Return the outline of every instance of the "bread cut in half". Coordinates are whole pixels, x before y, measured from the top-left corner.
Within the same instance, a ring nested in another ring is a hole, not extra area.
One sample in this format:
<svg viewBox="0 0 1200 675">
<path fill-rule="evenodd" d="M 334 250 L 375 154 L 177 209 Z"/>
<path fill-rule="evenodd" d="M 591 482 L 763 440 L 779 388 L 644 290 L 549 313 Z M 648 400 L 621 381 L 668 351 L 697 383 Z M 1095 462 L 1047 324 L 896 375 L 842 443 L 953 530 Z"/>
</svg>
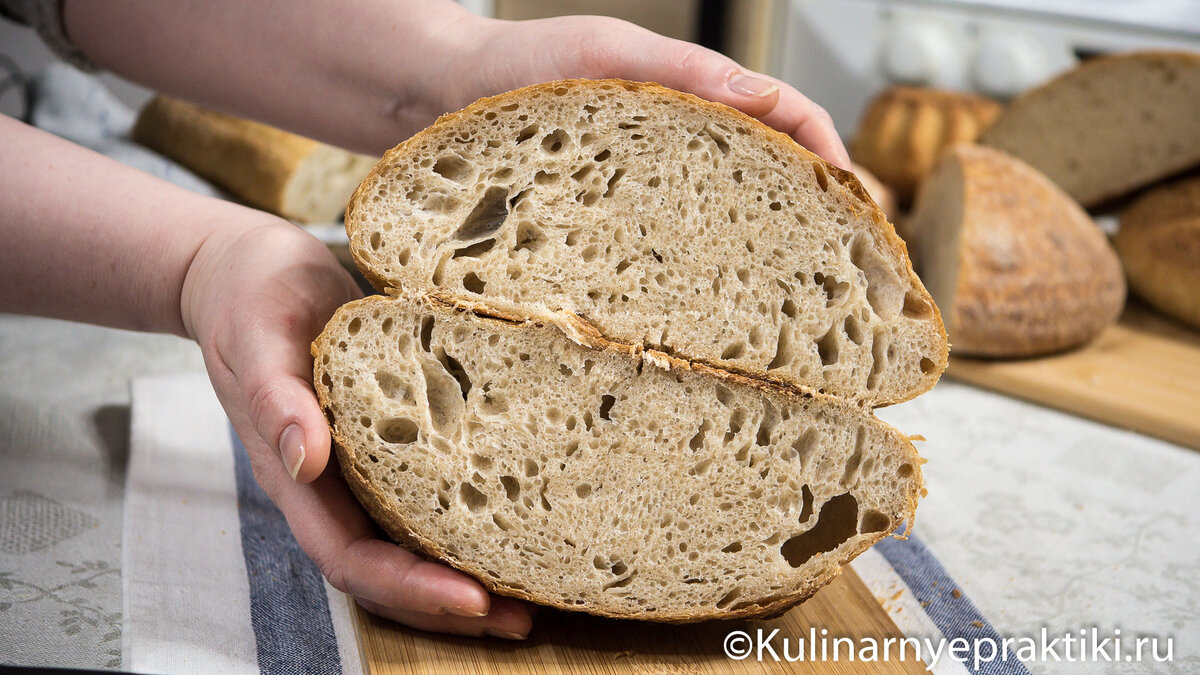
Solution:
<svg viewBox="0 0 1200 675">
<path fill-rule="evenodd" d="M 1105 235 L 1080 207 L 1048 179 L 1023 162 L 991 148 L 961 145 L 954 147 L 922 187 L 910 223 L 919 236 L 914 244 L 916 267 L 942 310 L 957 355 L 996 357 L 1023 357 L 1055 352 L 1084 343 L 1115 321 L 1124 304 L 1125 285 L 1119 262 Z"/>
<path fill-rule="evenodd" d="M 471 574 L 496 593 L 605 616 L 677 622 L 777 614 L 806 598 L 839 574 L 840 566 L 903 523 L 911 523 L 921 485 L 920 460 L 908 439 L 860 408 L 825 396 L 802 397 L 768 384 L 613 343 L 602 349 L 581 347 L 550 323 L 491 317 L 433 299 L 371 297 L 341 307 L 313 346 L 316 390 L 329 417 L 343 476 L 372 516 L 394 539 Z"/>
<path fill-rule="evenodd" d="M 1150 190 L 1121 213 L 1120 226 L 1114 242 L 1126 272 L 1129 284 L 1137 294 L 1159 310 L 1200 330 L 1200 177 L 1193 176 Z"/>
<path fill-rule="evenodd" d="M 654 85 L 612 80 L 570 80 L 529 87 L 480 101 L 437 122 L 387 153 L 351 199 L 346 219 L 353 252 L 363 274 L 379 288 L 451 295 L 481 302 L 507 312 L 554 322 L 572 314 L 608 338 L 812 391 L 834 394 L 870 406 L 906 400 L 932 387 L 946 365 L 947 347 L 939 313 L 911 268 L 903 243 L 853 175 L 829 165 L 787 137 L 732 109 Z"/>
<path fill-rule="evenodd" d="M 1092 207 L 1200 163 L 1200 54 L 1190 52 L 1146 51 L 1095 58 L 1025 94 L 1011 103 L 982 137 L 980 142 L 1011 154 L 1042 172 L 1085 207 Z"/>
<path fill-rule="evenodd" d="M 211 111 L 187 102 L 157 95 L 142 110 L 133 131 L 136 141 L 168 157 L 251 205 L 302 223 L 334 223 L 343 212 L 350 194 L 368 173 L 377 159 L 331 146 L 260 123 Z"/>
<path fill-rule="evenodd" d="M 901 205 L 909 206 L 921 181 L 933 170 L 944 151 L 953 144 L 975 141 L 981 132 L 989 126 L 1000 112 L 1001 106 L 997 101 L 983 96 L 933 88 L 895 86 L 884 91 L 870 102 L 862 116 L 851 149 L 851 156 L 895 190 Z"/>
</svg>

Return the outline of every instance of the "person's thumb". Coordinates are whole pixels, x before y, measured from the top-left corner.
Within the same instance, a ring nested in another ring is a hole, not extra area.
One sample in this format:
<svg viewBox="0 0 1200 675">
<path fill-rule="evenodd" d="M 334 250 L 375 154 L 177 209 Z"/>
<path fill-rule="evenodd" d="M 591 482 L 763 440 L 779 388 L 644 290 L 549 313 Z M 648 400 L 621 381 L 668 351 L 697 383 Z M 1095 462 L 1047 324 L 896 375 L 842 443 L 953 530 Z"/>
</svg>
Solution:
<svg viewBox="0 0 1200 675">
<path fill-rule="evenodd" d="M 240 388 L 250 420 L 264 443 L 277 452 L 286 470 L 298 482 L 307 483 L 319 477 L 329 460 L 331 441 L 326 419 L 318 403 L 309 378 L 311 363 L 305 354 L 290 354 L 286 349 L 262 351 L 256 354 L 256 360 L 247 373 L 237 373 Z"/>
</svg>

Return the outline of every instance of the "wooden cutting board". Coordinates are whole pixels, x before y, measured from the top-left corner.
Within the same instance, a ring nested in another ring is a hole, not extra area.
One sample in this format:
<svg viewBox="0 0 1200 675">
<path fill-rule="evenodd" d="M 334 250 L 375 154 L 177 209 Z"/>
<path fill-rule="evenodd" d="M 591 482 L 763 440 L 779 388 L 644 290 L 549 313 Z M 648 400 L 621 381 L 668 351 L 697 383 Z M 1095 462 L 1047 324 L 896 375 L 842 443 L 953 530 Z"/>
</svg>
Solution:
<svg viewBox="0 0 1200 675">
<path fill-rule="evenodd" d="M 776 619 L 765 621 L 708 622 L 700 624 L 673 626 L 607 619 L 543 609 L 535 619 L 535 627 L 528 641 L 514 642 L 497 639 L 460 638 L 416 631 L 373 616 L 355 607 L 356 628 L 365 666 L 369 675 L 418 674 L 445 675 L 507 673 L 652 673 L 694 674 L 799 672 L 838 675 L 849 673 L 926 673 L 924 662 L 914 659 L 904 662 L 869 663 L 840 661 L 781 663 L 731 660 L 723 652 L 723 640 L 730 631 L 743 630 L 753 636 L 757 628 L 781 630 L 773 644 L 779 653 L 782 637 L 808 637 L 810 627 L 828 630 L 829 637 L 903 637 L 898 629 L 853 570 L 847 567 L 842 575 L 807 602 Z"/>
<path fill-rule="evenodd" d="M 952 357 L 947 376 L 966 382 L 1200 450 L 1200 335 L 1131 301 L 1120 321 L 1084 348 L 1049 357 L 1012 361 L 992 361 Z"/>
</svg>

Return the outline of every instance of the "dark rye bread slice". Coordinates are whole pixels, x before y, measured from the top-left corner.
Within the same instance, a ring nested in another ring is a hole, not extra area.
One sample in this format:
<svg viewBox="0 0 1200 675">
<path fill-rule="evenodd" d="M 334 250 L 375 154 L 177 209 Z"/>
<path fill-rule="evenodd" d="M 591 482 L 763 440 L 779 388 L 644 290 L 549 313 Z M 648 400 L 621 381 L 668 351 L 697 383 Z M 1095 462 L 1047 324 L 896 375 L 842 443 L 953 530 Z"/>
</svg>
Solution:
<svg viewBox="0 0 1200 675">
<path fill-rule="evenodd" d="M 313 345 L 316 390 L 329 418 L 344 477 L 361 502 L 392 538 L 469 573 L 494 592 L 560 608 L 610 616 L 670 622 L 773 615 L 807 598 L 839 574 L 841 566 L 902 523 L 911 523 L 921 485 L 920 459 L 907 438 L 860 408 L 826 396 L 802 397 L 762 382 L 613 343 L 595 349 L 577 345 L 552 324 L 488 317 L 438 300 L 374 296 L 342 307 Z"/>
<path fill-rule="evenodd" d="M 903 243 L 853 175 L 829 165 L 785 136 L 732 109 L 655 85 L 612 80 L 571 80 L 530 87 L 480 101 L 448 116 L 388 152 L 351 199 L 345 221 L 359 269 L 378 287 L 462 297 L 512 313 L 555 322 L 578 316 L 605 337 L 872 406 L 907 400 L 933 386 L 947 363 L 947 343 L 939 312 L 911 268 Z"/>
</svg>

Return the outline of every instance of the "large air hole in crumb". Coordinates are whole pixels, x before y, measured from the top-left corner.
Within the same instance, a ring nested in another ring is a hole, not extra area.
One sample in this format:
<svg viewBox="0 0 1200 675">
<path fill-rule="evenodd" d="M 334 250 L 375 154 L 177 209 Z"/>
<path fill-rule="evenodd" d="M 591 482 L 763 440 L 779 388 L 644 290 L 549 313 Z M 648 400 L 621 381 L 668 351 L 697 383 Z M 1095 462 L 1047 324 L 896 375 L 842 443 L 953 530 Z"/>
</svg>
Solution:
<svg viewBox="0 0 1200 675">
<path fill-rule="evenodd" d="M 433 425 L 439 433 L 445 433 L 457 420 L 463 409 L 463 400 L 462 385 L 439 361 L 423 360 L 421 366 L 426 385 L 427 405 Z"/>
<path fill-rule="evenodd" d="M 856 475 L 860 467 L 864 454 L 866 438 L 866 432 L 864 427 L 860 424 L 856 429 L 855 435 L 854 448 L 852 454 L 848 460 L 842 477 L 840 482 L 843 487 L 849 487 Z"/>
<path fill-rule="evenodd" d="M 869 236 L 863 235 L 856 239 L 851 247 L 851 262 L 864 273 L 866 281 L 867 300 L 875 314 L 885 319 L 891 319 L 901 312 L 905 297 L 905 292 L 895 272 L 875 248 Z"/>
<path fill-rule="evenodd" d="M 811 454 L 818 449 L 821 441 L 821 432 L 815 427 L 810 427 L 803 432 L 792 445 L 794 451 L 796 452 L 798 461 L 802 464 L 806 464 Z"/>
<path fill-rule="evenodd" d="M 606 189 L 602 196 L 606 198 L 610 197 L 616 188 L 617 183 L 626 172 L 626 169 L 622 168 L 617 168 L 607 182 Z"/>
<path fill-rule="evenodd" d="M 736 359 L 742 356 L 745 350 L 746 345 L 744 341 L 738 341 L 726 346 L 721 355 L 721 359 L 726 360 Z"/>
<path fill-rule="evenodd" d="M 922 374 L 929 375 L 935 372 L 936 368 L 935 362 L 927 357 L 923 357 L 920 359 L 919 366 Z"/>
<path fill-rule="evenodd" d="M 704 445 L 706 433 L 712 428 L 708 420 L 701 421 L 701 423 L 696 434 L 691 438 L 688 445 L 691 450 L 696 451 L 702 448 Z"/>
<path fill-rule="evenodd" d="M 406 418 L 390 418 L 381 423 L 376 430 L 379 436 L 385 443 L 402 444 L 411 444 L 417 440 L 419 433 L 419 427 L 414 421 Z"/>
<path fill-rule="evenodd" d="M 716 605 L 718 609 L 725 609 L 731 605 L 741 596 L 742 590 L 739 586 L 726 593 L 722 598 L 717 601 Z"/>
<path fill-rule="evenodd" d="M 599 415 L 602 419 L 611 421 L 610 413 L 616 401 L 615 397 L 611 395 L 606 394 L 603 395 L 599 411 Z"/>
<path fill-rule="evenodd" d="M 840 281 L 832 276 L 827 276 L 819 271 L 813 275 L 813 282 L 820 285 L 826 297 L 826 307 L 832 307 L 848 293 L 849 289 L 849 283 Z"/>
<path fill-rule="evenodd" d="M 763 447 L 768 447 L 776 425 L 780 420 L 780 416 L 776 408 L 769 401 L 763 400 L 764 412 L 760 421 L 755 441 L 758 446 Z"/>
<path fill-rule="evenodd" d="M 857 501 L 849 492 L 832 498 L 822 505 L 816 523 L 808 530 L 787 540 L 779 550 L 789 565 L 794 568 L 800 567 L 817 555 L 833 551 L 857 533 L 858 527 L 858 508 Z"/>
<path fill-rule="evenodd" d="M 479 294 L 483 294 L 486 287 L 486 283 L 478 277 L 476 273 L 472 271 L 463 276 L 462 282 L 464 289 L 472 293 Z"/>
<path fill-rule="evenodd" d="M 802 487 L 802 501 L 801 512 L 799 516 L 799 522 L 802 524 L 806 523 L 813 513 L 813 505 L 814 497 L 808 485 L 804 484 Z"/>
<path fill-rule="evenodd" d="M 513 251 L 528 250 L 531 254 L 537 252 L 545 245 L 547 238 L 537 226 L 528 222 L 523 222 L 518 225 L 516 233 L 516 239 Z"/>
<path fill-rule="evenodd" d="M 728 155 L 730 148 L 730 146 L 725 136 L 714 128 L 713 125 L 710 124 L 705 126 L 704 131 L 713 141 L 719 151 L 723 155 Z"/>
<path fill-rule="evenodd" d="M 793 342 L 792 332 L 786 324 L 780 326 L 780 330 L 776 344 L 776 351 L 774 357 L 768 365 L 768 370 L 781 368 L 791 364 L 795 357 Z"/>
<path fill-rule="evenodd" d="M 438 360 L 446 370 L 458 383 L 464 400 L 466 400 L 472 387 L 472 382 L 461 363 L 448 354 L 443 350 L 439 348 L 437 356 Z"/>
<path fill-rule="evenodd" d="M 854 315 L 848 315 L 845 319 L 843 325 L 843 330 L 847 337 L 854 343 L 860 346 L 864 344 L 865 339 L 865 335 L 860 322 Z"/>
<path fill-rule="evenodd" d="M 822 165 L 815 161 L 812 165 L 813 171 L 818 185 L 823 192 L 827 192 L 829 186 L 828 177 Z"/>
<path fill-rule="evenodd" d="M 465 258 L 478 258 L 495 246 L 496 242 L 495 238 L 488 238 L 466 247 L 454 251 L 451 259 Z"/>
<path fill-rule="evenodd" d="M 838 332 L 835 327 L 831 327 L 817 342 L 818 353 L 823 366 L 829 366 L 834 364 L 838 361 L 839 355 L 840 343 Z"/>
<path fill-rule="evenodd" d="M 375 374 L 376 381 L 384 395 L 391 399 L 406 402 L 412 402 L 414 399 L 413 390 L 409 383 L 400 377 L 392 373 L 378 369 Z"/>
<path fill-rule="evenodd" d="M 863 515 L 860 530 L 862 534 L 869 534 L 889 531 L 891 528 L 891 519 L 883 513 L 874 509 L 868 509 Z"/>
<path fill-rule="evenodd" d="M 462 504 L 472 513 L 476 513 L 485 508 L 488 502 L 487 496 L 481 492 L 471 483 L 464 482 L 459 485 L 459 497 Z"/>
<path fill-rule="evenodd" d="M 455 154 L 439 157 L 432 167 L 434 172 L 451 181 L 462 184 L 473 179 L 476 172 L 474 166 L 463 158 Z"/>
<path fill-rule="evenodd" d="M 929 302 L 912 291 L 910 291 L 905 294 L 902 311 L 903 315 L 909 318 L 920 320 L 925 320 L 933 317 L 933 309 Z"/>
<path fill-rule="evenodd" d="M 536 122 L 527 126 L 521 130 L 516 138 L 516 143 L 519 144 L 531 139 L 540 129 L 539 125 Z"/>
<path fill-rule="evenodd" d="M 427 316 L 422 319 L 419 336 L 421 348 L 426 352 L 431 352 L 431 338 L 435 321 L 433 316 Z"/>
<path fill-rule="evenodd" d="M 569 137 L 566 132 L 560 129 L 557 129 L 543 137 L 541 144 L 543 150 L 550 154 L 556 154 L 562 150 L 569 142 Z"/>
<path fill-rule="evenodd" d="M 471 241 L 492 235 L 502 226 L 509 213 L 508 202 L 508 192 L 506 188 L 493 186 L 488 188 L 463 223 L 452 236 L 454 240 Z"/>
<path fill-rule="evenodd" d="M 520 481 L 515 477 L 510 475 L 500 476 L 500 482 L 505 490 L 506 496 L 511 502 L 517 502 L 520 496 L 521 488 Z"/>
<path fill-rule="evenodd" d="M 867 388 L 872 391 L 878 386 L 879 378 L 886 369 L 887 365 L 887 351 L 888 343 L 887 334 L 881 331 L 876 331 L 873 336 L 872 347 L 872 366 L 867 379 Z"/>
</svg>

